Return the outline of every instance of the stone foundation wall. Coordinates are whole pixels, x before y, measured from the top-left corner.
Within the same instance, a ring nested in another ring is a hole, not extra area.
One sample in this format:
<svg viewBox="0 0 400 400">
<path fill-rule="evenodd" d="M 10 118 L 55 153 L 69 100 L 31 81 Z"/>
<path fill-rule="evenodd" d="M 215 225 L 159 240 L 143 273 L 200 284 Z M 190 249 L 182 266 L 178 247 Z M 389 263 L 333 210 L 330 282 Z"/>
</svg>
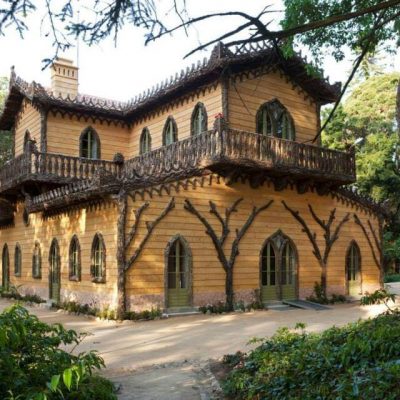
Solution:
<svg viewBox="0 0 400 400">
<path fill-rule="evenodd" d="M 61 302 L 66 301 L 74 301 L 82 305 L 87 304 L 92 308 L 97 308 L 101 310 L 105 308 L 112 309 L 116 309 L 117 305 L 117 296 L 111 293 L 97 293 L 81 291 L 74 291 L 66 289 L 61 289 L 60 296 Z"/>
<path fill-rule="evenodd" d="M 153 308 L 157 308 L 163 310 L 164 308 L 164 294 L 159 294 L 155 295 L 151 294 L 151 295 L 136 295 L 127 296 L 127 310 L 130 311 L 140 312 L 141 311 L 150 310 Z"/>
<path fill-rule="evenodd" d="M 22 285 L 18 288 L 18 292 L 22 295 L 36 295 L 45 300 L 49 299 L 49 289 L 41 286 L 34 287 L 36 286 L 30 286 L 30 287 Z"/>
</svg>

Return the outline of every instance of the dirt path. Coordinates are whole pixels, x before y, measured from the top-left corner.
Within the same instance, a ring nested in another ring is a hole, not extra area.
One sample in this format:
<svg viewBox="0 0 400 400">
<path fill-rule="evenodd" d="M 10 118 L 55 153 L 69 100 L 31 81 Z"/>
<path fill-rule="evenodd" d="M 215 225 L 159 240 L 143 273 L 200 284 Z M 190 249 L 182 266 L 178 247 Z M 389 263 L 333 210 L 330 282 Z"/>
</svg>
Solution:
<svg viewBox="0 0 400 400">
<path fill-rule="evenodd" d="M 135 323 L 128 321 L 121 323 L 94 320 L 81 316 L 70 315 L 41 308 L 29 308 L 43 321 L 49 323 L 59 322 L 68 328 L 91 333 L 79 347 L 80 351 L 97 349 L 106 362 L 107 368 L 106 374 L 122 385 L 121 400 L 135 399 L 148 400 L 188 400 L 197 399 L 204 400 L 213 398 L 207 360 L 240 350 L 245 351 L 250 348 L 246 345 L 250 338 L 271 336 L 280 327 L 285 326 L 292 327 L 298 322 L 306 323 L 308 331 L 319 331 L 334 325 L 339 326 L 358 319 L 372 317 L 383 311 L 383 306 L 360 307 L 356 304 L 337 305 L 330 310 L 322 311 L 301 310 L 279 311 L 260 311 L 242 314 L 238 313 L 222 315 L 198 315 Z M 10 304 L 7 300 L 0 299 L 0 310 Z"/>
</svg>

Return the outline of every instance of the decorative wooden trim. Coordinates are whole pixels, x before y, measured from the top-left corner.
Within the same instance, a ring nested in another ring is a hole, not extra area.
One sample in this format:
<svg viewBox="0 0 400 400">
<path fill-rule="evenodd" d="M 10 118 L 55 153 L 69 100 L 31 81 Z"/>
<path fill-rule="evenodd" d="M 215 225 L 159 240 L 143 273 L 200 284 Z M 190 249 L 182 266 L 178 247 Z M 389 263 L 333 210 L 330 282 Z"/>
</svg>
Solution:
<svg viewBox="0 0 400 400">
<path fill-rule="evenodd" d="M 234 202 L 231 206 L 226 209 L 224 218 L 219 214 L 214 204 L 210 201 L 210 213 L 216 216 L 222 227 L 222 232 L 220 237 L 218 235 L 210 223 L 194 206 L 189 199 L 185 199 L 184 204 L 184 209 L 195 216 L 196 216 L 206 229 L 206 233 L 211 239 L 217 253 L 218 258 L 225 272 L 226 276 L 225 291 L 226 289 L 226 302 L 229 309 L 232 310 L 234 305 L 233 278 L 233 270 L 237 255 L 239 254 L 239 245 L 241 240 L 259 213 L 269 208 L 273 201 L 271 200 L 263 206 L 258 207 L 254 206 L 247 220 L 241 228 L 236 230 L 236 235 L 231 245 L 230 254 L 228 255 L 225 254 L 224 245 L 226 239 L 230 232 L 229 225 L 229 220 L 232 213 L 237 211 L 237 206 L 243 199 L 240 198 Z"/>
<path fill-rule="evenodd" d="M 70 241 L 68 257 L 69 259 L 69 273 L 68 271 L 69 280 L 77 282 L 81 281 L 81 248 L 79 240 L 76 234 L 74 234 Z M 75 275 L 72 274 L 73 268 L 73 256 L 72 252 L 74 243 L 76 244 L 78 256 L 77 263 L 78 263 L 77 268 L 77 274 Z"/>
<path fill-rule="evenodd" d="M 356 224 L 360 227 L 366 239 L 372 254 L 375 263 L 380 273 L 380 282 L 383 286 L 383 267 L 382 263 L 383 259 L 382 254 L 383 254 L 382 245 L 380 244 L 375 232 L 372 228 L 372 226 L 368 219 L 368 224 L 370 228 L 375 241 L 376 247 L 378 253 L 377 255 L 373 245 L 370 237 L 364 225 L 361 221 L 357 214 L 354 213 L 354 220 Z"/>
<path fill-rule="evenodd" d="M 184 247 L 187 253 L 188 273 L 188 288 L 189 306 L 193 306 L 193 257 L 191 248 L 187 240 L 180 234 L 176 234 L 169 240 L 165 249 L 164 250 L 164 303 L 165 311 L 168 307 L 168 259 L 171 248 L 174 243 L 179 240 Z"/>
<path fill-rule="evenodd" d="M 347 213 L 338 224 L 334 230 L 333 235 L 331 231 L 332 225 L 336 217 L 336 207 L 331 211 L 327 222 L 318 217 L 314 211 L 311 205 L 308 205 L 309 210 L 316 223 L 320 226 L 324 233 L 325 247 L 322 253 L 317 242 L 317 233 L 311 231 L 304 219 L 300 215 L 299 211 L 295 211 L 288 206 L 283 199 L 282 203 L 285 208 L 299 223 L 302 227 L 302 231 L 306 234 L 313 248 L 313 253 L 320 265 L 321 269 L 321 286 L 326 293 L 327 283 L 327 268 L 328 258 L 333 245 L 339 237 L 340 230 L 345 223 L 349 221 L 350 217 L 350 213 Z"/>
<path fill-rule="evenodd" d="M 172 197 L 169 203 L 158 217 L 152 222 L 146 221 L 146 225 L 147 231 L 144 237 L 134 251 L 132 255 L 126 262 L 125 269 L 126 271 L 130 269 L 140 254 L 151 235 L 156 226 L 168 215 L 171 210 L 175 208 L 175 199 L 176 198 Z M 125 252 L 128 251 L 137 233 L 137 232 L 141 217 L 144 211 L 149 205 L 149 203 L 144 203 L 139 209 L 135 211 L 135 221 L 129 232 L 125 242 Z"/>
</svg>

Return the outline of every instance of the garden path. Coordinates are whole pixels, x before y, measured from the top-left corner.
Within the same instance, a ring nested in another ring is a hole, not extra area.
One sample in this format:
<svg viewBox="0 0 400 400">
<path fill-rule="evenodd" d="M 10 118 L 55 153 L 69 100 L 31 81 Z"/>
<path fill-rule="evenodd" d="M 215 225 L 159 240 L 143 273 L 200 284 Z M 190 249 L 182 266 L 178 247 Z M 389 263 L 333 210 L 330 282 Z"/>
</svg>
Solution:
<svg viewBox="0 0 400 400">
<path fill-rule="evenodd" d="M 308 331 L 321 331 L 333 325 L 340 326 L 360 318 L 373 317 L 384 310 L 384 306 L 375 306 L 361 307 L 356 303 L 335 306 L 325 311 L 301 310 L 295 309 L 287 311 L 258 311 L 247 313 L 237 313 L 218 315 L 195 315 L 144 322 L 125 321 L 121 323 L 94 320 L 84 316 L 77 316 L 36 307 L 27 307 L 46 323 L 62 323 L 65 327 L 90 334 L 79 347 L 79 351 L 97 349 L 106 362 L 107 369 L 104 373 L 121 385 L 120 400 L 138 399 L 143 400 L 206 400 L 212 398 L 215 382 L 208 369 L 208 360 L 219 358 L 225 354 L 248 350 L 247 342 L 250 338 L 270 336 L 280 327 L 286 326 L 292 327 L 298 322 L 306 323 Z M 0 311 L 11 303 L 7 300 L 0 299 Z"/>
</svg>

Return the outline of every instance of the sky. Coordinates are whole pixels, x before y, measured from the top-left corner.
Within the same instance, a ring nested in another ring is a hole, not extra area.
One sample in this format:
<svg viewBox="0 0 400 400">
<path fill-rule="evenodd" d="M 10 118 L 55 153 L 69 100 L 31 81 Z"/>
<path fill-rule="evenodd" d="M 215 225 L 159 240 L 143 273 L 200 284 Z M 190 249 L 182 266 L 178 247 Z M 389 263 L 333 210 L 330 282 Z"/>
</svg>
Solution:
<svg viewBox="0 0 400 400">
<path fill-rule="evenodd" d="M 208 56 L 211 50 L 199 52 L 184 60 L 185 55 L 199 44 L 216 37 L 238 25 L 242 21 L 234 17 L 225 17 L 218 19 L 211 19 L 190 29 L 187 36 L 183 30 L 177 32 L 172 36 L 166 36 L 146 46 L 144 44 L 144 31 L 127 25 L 121 30 L 116 46 L 113 40 L 108 39 L 100 44 L 89 47 L 83 43 L 79 43 L 79 92 L 119 100 L 126 100 L 162 81 L 194 62 Z M 53 56 L 52 39 L 45 35 L 48 31 L 48 21 L 42 19 L 45 14 L 44 0 L 37 0 L 38 8 L 37 12 L 26 19 L 29 29 L 22 40 L 12 28 L 6 30 L 6 36 L 0 36 L 0 76 L 9 76 L 11 66 L 15 66 L 17 75 L 28 81 L 34 80 L 46 86 L 50 85 L 50 69 L 42 70 L 42 60 Z M 254 16 L 265 7 L 267 0 L 187 0 L 187 8 L 191 17 L 213 12 L 233 10 L 246 12 Z M 332 58 L 327 57 L 323 67 L 331 82 L 344 81 L 351 67 L 351 57 L 338 64 Z M 173 11 L 167 8 L 171 5 L 171 0 L 155 0 L 161 18 L 171 25 L 178 21 Z M 90 11 L 84 6 L 91 2 L 83 0 L 75 0 L 80 10 L 80 18 L 84 19 Z M 391 67 L 400 70 L 400 55 L 396 57 L 389 57 L 386 61 Z M 63 55 L 77 63 L 77 49 L 73 48 Z M 272 19 L 271 28 L 279 28 L 277 21 L 282 14 L 274 13 L 267 17 Z M 271 10 L 283 10 L 281 0 L 270 0 Z M 61 0 L 53 0 L 54 4 Z"/>
</svg>

